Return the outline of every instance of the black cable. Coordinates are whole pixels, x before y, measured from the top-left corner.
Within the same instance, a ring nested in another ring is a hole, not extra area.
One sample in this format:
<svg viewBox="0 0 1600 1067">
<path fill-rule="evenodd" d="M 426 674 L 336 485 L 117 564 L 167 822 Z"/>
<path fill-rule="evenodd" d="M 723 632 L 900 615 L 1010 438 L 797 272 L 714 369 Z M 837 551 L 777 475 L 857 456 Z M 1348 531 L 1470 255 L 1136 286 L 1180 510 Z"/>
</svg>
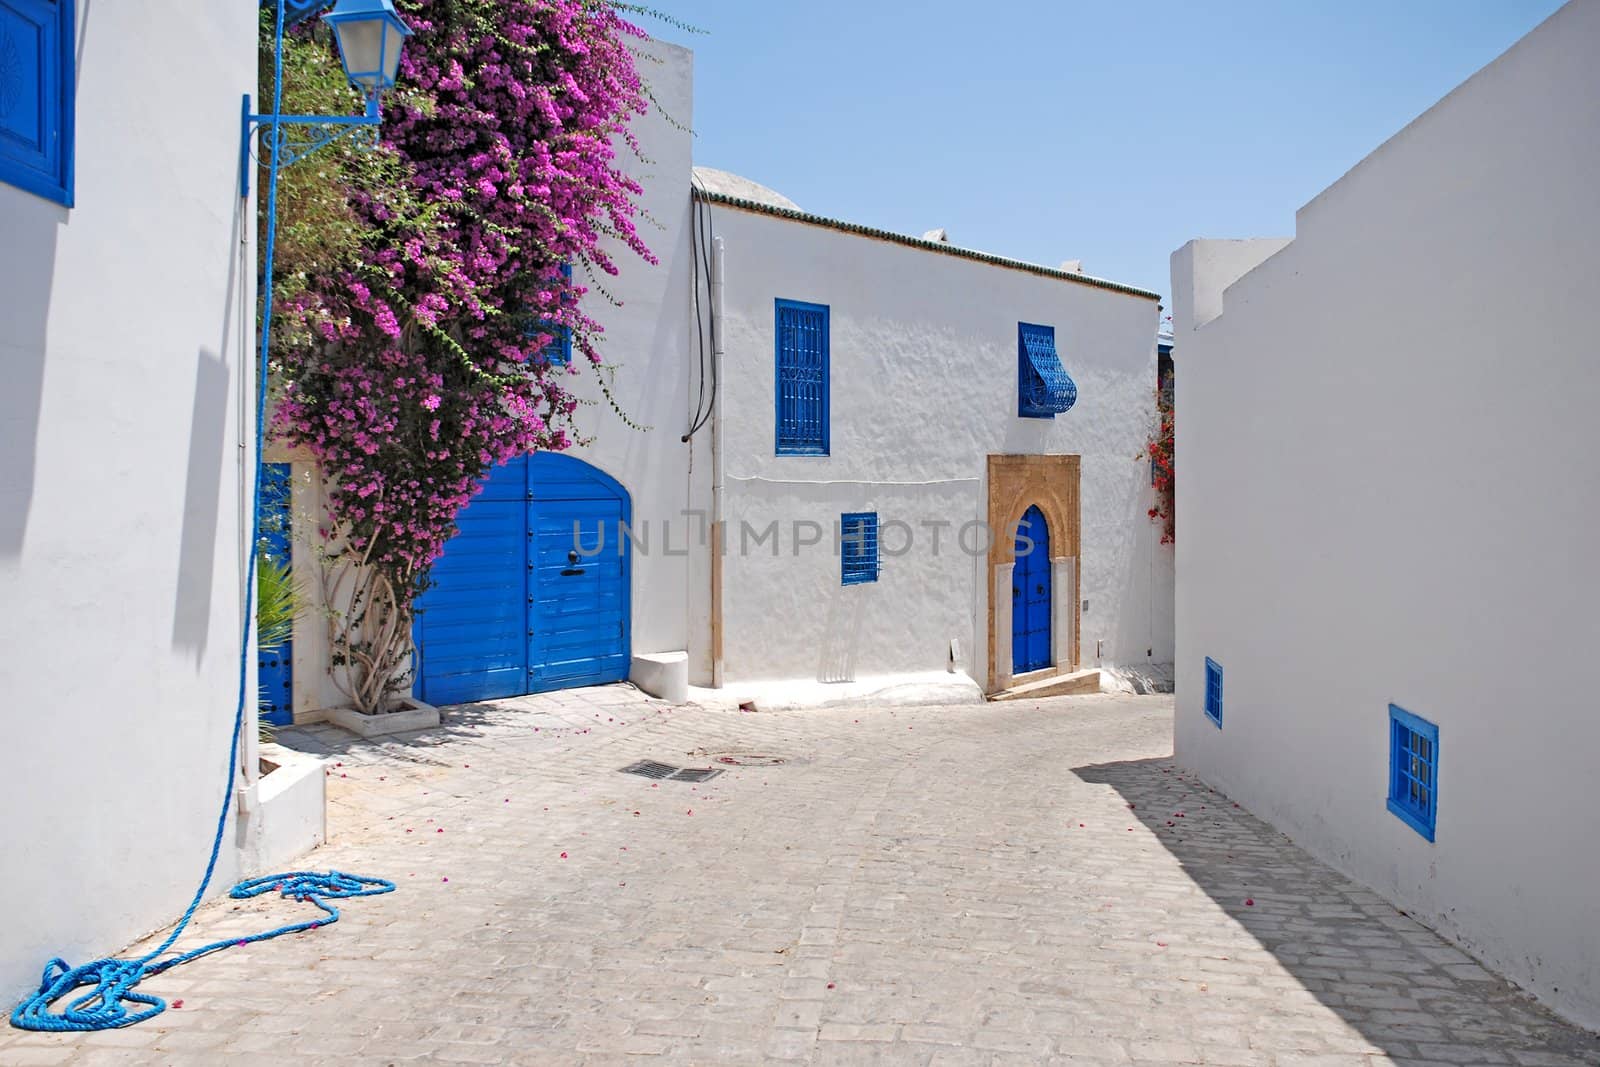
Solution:
<svg viewBox="0 0 1600 1067">
<path fill-rule="evenodd" d="M 686 444 L 697 430 L 705 402 L 706 369 L 704 324 L 702 318 L 699 285 L 699 227 L 697 222 L 700 205 L 691 188 L 691 275 L 693 287 L 693 304 L 698 344 L 697 350 L 700 365 L 699 386 L 695 410 L 690 420 L 691 428 L 679 439 Z"/>
<path fill-rule="evenodd" d="M 698 214 L 692 220 L 695 225 L 694 242 L 705 242 L 706 253 L 698 259 L 704 266 L 704 274 L 707 296 L 707 315 L 709 319 L 712 344 L 711 375 L 712 386 L 710 403 L 701 414 L 697 404 L 697 412 L 690 429 L 682 440 L 687 441 L 709 422 L 715 410 L 720 382 L 715 354 L 718 324 L 716 317 L 716 306 L 713 297 L 713 265 L 711 261 L 711 254 L 715 247 L 715 232 L 709 204 L 703 203 L 698 206 Z M 701 338 L 702 352 L 701 364 L 702 394 L 705 375 L 704 340 L 703 334 Z M 696 319 L 699 326 L 698 297 L 700 278 L 696 269 L 695 282 L 697 300 Z"/>
</svg>

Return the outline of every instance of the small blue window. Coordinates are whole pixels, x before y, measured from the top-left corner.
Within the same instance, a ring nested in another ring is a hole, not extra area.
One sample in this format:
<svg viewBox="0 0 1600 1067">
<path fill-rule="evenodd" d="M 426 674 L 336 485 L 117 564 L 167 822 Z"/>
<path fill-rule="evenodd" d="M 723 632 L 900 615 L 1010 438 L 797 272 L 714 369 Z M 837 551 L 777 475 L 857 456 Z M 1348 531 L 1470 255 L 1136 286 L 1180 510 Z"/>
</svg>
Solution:
<svg viewBox="0 0 1600 1067">
<path fill-rule="evenodd" d="M 529 336 L 546 333 L 553 333 L 553 338 L 539 354 L 548 364 L 563 366 L 569 365 L 572 357 L 572 338 L 570 328 L 545 322 L 539 322 L 529 329 Z M 570 287 L 573 273 L 571 263 L 561 266 L 561 275 L 566 288 L 563 294 L 563 303 L 571 302 Z"/>
<path fill-rule="evenodd" d="M 860 584 L 877 581 L 879 557 L 878 544 L 878 515 L 874 513 L 846 513 L 841 516 L 840 538 L 842 585 Z"/>
<path fill-rule="evenodd" d="M 1077 398 L 1077 387 L 1063 366 L 1056 351 L 1054 327 L 1019 322 L 1018 333 L 1018 415 L 1027 418 L 1053 418 L 1055 414 L 1066 412 L 1074 405 Z"/>
<path fill-rule="evenodd" d="M 0 180 L 71 208 L 74 200 L 75 0 L 0 0 Z"/>
<path fill-rule="evenodd" d="M 780 299 L 776 301 L 775 379 L 776 415 L 776 455 L 829 455 L 829 310 L 827 306 Z"/>
<path fill-rule="evenodd" d="M 1223 711 L 1223 674 L 1221 665 L 1208 656 L 1205 660 L 1205 684 L 1204 711 L 1207 717 L 1220 729 L 1222 725 Z"/>
<path fill-rule="evenodd" d="M 1438 726 L 1392 704 L 1390 710 L 1390 764 L 1388 809 L 1430 842 L 1434 842 L 1437 810 Z"/>
</svg>

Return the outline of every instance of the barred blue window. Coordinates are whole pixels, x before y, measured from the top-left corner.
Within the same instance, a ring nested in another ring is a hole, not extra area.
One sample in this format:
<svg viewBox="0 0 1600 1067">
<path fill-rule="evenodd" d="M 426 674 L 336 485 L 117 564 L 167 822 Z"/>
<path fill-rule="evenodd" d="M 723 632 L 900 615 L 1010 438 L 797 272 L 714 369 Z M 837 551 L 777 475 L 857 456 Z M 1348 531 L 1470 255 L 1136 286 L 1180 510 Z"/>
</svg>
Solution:
<svg viewBox="0 0 1600 1067">
<path fill-rule="evenodd" d="M 802 455 L 825 456 L 829 454 L 829 310 L 827 306 L 780 299 L 776 303 L 775 377 L 776 395 L 776 454 L 781 455 Z"/>
<path fill-rule="evenodd" d="M 572 341 L 571 330 L 567 327 L 544 322 L 540 322 L 530 329 L 530 336 L 537 334 L 553 333 L 553 338 L 545 347 L 540 354 L 545 361 L 553 365 L 565 366 L 570 364 L 572 356 Z M 562 265 L 561 272 L 564 283 L 570 288 L 573 273 L 571 263 Z M 570 296 L 566 296 L 563 301 L 570 300 Z"/>
<path fill-rule="evenodd" d="M 1437 810 L 1438 760 L 1438 726 L 1392 704 L 1390 709 L 1390 777 L 1387 808 L 1430 842 L 1434 842 Z"/>
<path fill-rule="evenodd" d="M 0 180 L 68 207 L 74 204 L 75 52 L 75 0 L 0 0 Z"/>
<path fill-rule="evenodd" d="M 1205 684 L 1204 707 L 1205 714 L 1220 730 L 1222 726 L 1223 708 L 1223 675 L 1221 665 L 1208 656 L 1205 660 Z"/>
<path fill-rule="evenodd" d="M 1066 371 L 1056 351 L 1054 327 L 1019 322 L 1018 335 L 1018 415 L 1027 418 L 1053 418 L 1055 414 L 1066 412 L 1076 403 L 1077 387 Z"/>
<path fill-rule="evenodd" d="M 840 539 L 842 585 L 877 582 L 879 557 L 878 542 L 878 517 L 876 513 L 846 513 L 841 516 Z"/>
</svg>

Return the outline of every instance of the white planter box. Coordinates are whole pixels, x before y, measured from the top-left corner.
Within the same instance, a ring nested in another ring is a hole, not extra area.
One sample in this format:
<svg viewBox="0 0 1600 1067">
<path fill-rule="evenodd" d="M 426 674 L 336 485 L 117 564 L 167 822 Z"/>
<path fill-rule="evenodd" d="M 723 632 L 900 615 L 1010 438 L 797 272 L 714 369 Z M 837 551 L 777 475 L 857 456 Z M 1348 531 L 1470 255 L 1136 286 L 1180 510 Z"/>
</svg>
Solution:
<svg viewBox="0 0 1600 1067">
<path fill-rule="evenodd" d="M 439 727 L 441 721 L 439 709 L 409 697 L 400 709 L 376 715 L 368 715 L 347 707 L 329 709 L 327 715 L 328 721 L 363 737 L 372 737 Z"/>
</svg>

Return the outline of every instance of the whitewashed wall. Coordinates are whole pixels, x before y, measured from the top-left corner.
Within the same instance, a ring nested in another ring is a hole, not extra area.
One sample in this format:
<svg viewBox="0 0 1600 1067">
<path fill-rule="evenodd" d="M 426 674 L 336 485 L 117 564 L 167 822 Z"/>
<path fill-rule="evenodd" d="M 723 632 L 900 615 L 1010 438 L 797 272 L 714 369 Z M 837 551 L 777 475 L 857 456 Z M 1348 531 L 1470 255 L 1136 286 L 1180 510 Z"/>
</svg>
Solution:
<svg viewBox="0 0 1600 1067">
<path fill-rule="evenodd" d="M 1137 458 L 1154 418 L 1156 300 L 961 258 L 712 203 L 713 226 L 726 247 L 724 380 L 726 516 L 731 541 L 724 566 L 724 654 L 728 680 L 837 679 L 945 669 L 951 638 L 960 642 L 963 669 L 982 682 L 986 674 L 988 566 L 954 544 L 961 525 L 986 519 L 985 457 L 1000 453 L 1075 453 L 1082 454 L 1083 662 L 1093 665 L 1098 640 L 1106 663 L 1145 662 L 1157 629 L 1152 618 L 1152 563 L 1159 532 L 1145 515 L 1151 500 L 1147 462 Z M 776 297 L 827 304 L 831 322 L 831 456 L 774 456 L 774 341 Z M 1017 322 L 1055 325 L 1058 349 L 1080 392 L 1076 407 L 1051 421 L 1017 417 Z M 910 551 L 897 558 L 884 554 L 879 582 L 842 588 L 831 532 L 842 512 L 869 510 L 906 523 L 917 533 Z M 781 552 L 739 545 L 741 523 L 763 531 L 773 520 L 781 524 Z M 813 520 L 829 531 L 823 545 L 794 552 L 791 522 Z M 950 522 L 936 557 L 924 521 Z M 697 479 L 709 454 L 696 452 Z M 1170 649 L 1155 649 L 1154 659 L 1170 659 Z"/>
<path fill-rule="evenodd" d="M 0 452 L 0 732 L 0 812 L 6 813 L 0 889 L 0 995 L 10 999 L 37 985 L 44 961 L 58 954 L 76 963 L 111 951 L 180 913 L 202 872 L 223 793 L 241 633 L 241 469 L 251 458 L 241 446 L 241 411 L 254 361 L 251 225 L 238 225 L 239 99 L 255 88 L 257 11 L 249 5 L 80 3 L 75 208 L 68 210 L 0 183 Z M 230 832 L 214 888 L 227 889 L 238 866 Z"/>
<path fill-rule="evenodd" d="M 1595 530 L 1600 521 L 1594 402 L 1600 391 L 1590 311 L 1600 255 L 1594 176 L 1600 172 L 1600 73 L 1592 59 L 1600 34 L 1600 2 L 1571 3 L 1300 210 L 1292 244 L 1191 244 L 1173 257 L 1178 384 L 1178 759 L 1322 858 L 1379 891 L 1581 1023 L 1600 1026 L 1600 811 L 1593 796 L 1600 729 L 1586 658 L 1600 642 L 1593 597 L 1600 586 Z M 1385 809 L 1391 701 L 1439 725 L 1437 844 L 1430 844 Z M 1219 732 L 1203 715 L 1203 656 L 1224 665 L 1224 728 Z"/>
<path fill-rule="evenodd" d="M 692 169 L 692 106 L 693 54 L 687 49 L 656 40 L 638 45 L 645 53 L 638 66 L 658 105 L 631 124 L 648 164 L 622 149 L 622 164 L 644 187 L 639 233 L 661 263 L 652 266 L 623 247 L 610 250 L 622 273 L 616 278 L 601 277 L 601 284 L 622 303 L 613 308 L 596 292 L 585 297 L 585 309 L 605 327 L 602 352 L 614 369 L 609 378 L 612 395 L 628 418 L 646 429 L 633 429 L 617 416 L 603 396 L 592 368 L 577 367 L 578 394 L 588 402 L 577 418 L 578 433 L 594 441 L 568 453 L 607 471 L 631 493 L 635 526 L 648 519 L 655 539 L 649 552 L 634 553 L 632 637 L 634 654 L 686 649 L 688 640 L 688 555 L 682 539 L 683 511 L 689 507 L 689 446 L 680 441 L 689 419 L 690 255 L 689 175 Z M 669 520 L 677 524 L 672 556 L 660 549 L 661 524 Z"/>
</svg>

